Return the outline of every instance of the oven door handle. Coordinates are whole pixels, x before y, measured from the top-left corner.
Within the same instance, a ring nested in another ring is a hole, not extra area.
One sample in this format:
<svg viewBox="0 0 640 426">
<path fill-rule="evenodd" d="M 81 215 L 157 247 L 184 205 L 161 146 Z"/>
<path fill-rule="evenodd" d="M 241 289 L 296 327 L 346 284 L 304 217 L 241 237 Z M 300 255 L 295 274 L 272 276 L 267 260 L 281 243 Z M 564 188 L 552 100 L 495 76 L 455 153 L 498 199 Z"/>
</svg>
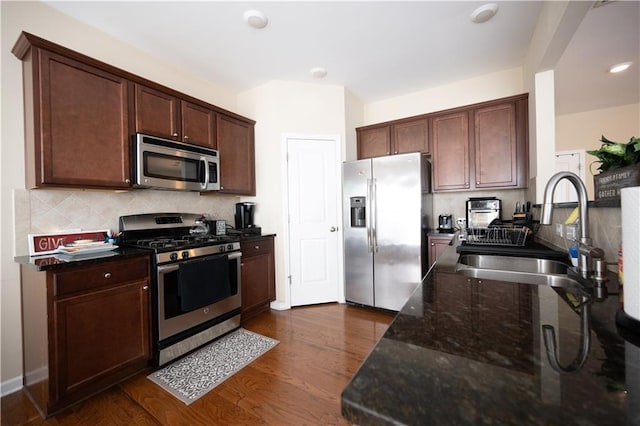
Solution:
<svg viewBox="0 0 640 426">
<path fill-rule="evenodd" d="M 179 269 L 180 264 L 182 264 L 186 261 L 193 260 L 200 260 L 204 257 L 193 257 L 181 262 L 174 263 L 165 265 L 159 265 L 157 268 L 158 273 L 165 273 L 174 271 Z M 226 256 L 230 260 L 241 258 L 243 252 L 237 251 L 226 253 L 221 253 L 217 255 L 212 255 L 206 256 L 206 258 Z"/>
<path fill-rule="evenodd" d="M 162 274 L 174 271 L 179 269 L 179 263 L 173 263 L 175 264 L 163 265 L 158 265 L 157 270 L 158 274 Z"/>
</svg>

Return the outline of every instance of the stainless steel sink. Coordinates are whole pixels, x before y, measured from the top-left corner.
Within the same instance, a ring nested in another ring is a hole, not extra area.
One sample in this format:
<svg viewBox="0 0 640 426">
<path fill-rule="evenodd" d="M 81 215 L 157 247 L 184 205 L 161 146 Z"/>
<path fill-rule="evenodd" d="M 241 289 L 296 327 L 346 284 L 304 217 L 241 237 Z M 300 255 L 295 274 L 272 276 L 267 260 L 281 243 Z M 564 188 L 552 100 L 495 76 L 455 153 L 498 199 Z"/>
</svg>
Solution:
<svg viewBox="0 0 640 426">
<path fill-rule="evenodd" d="M 476 268 L 498 270 L 506 270 L 516 272 L 531 273 L 554 274 L 566 274 L 567 270 L 567 264 L 553 260 L 522 257 L 496 256 L 488 255 L 468 254 L 460 256 L 458 262 Z"/>
<path fill-rule="evenodd" d="M 566 288 L 580 286 L 579 282 L 567 275 L 568 267 L 565 263 L 552 260 L 522 257 L 498 256 L 478 254 L 464 254 L 459 257 L 455 270 L 463 275 L 476 278 L 500 280 L 505 281 Z"/>
</svg>

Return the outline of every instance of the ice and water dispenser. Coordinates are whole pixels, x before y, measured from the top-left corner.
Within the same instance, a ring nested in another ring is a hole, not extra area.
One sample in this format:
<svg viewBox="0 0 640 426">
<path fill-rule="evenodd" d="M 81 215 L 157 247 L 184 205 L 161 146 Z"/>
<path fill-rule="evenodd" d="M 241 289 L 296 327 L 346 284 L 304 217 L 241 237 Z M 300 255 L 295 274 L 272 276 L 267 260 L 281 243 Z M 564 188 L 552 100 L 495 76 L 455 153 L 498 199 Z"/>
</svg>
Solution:
<svg viewBox="0 0 640 426">
<path fill-rule="evenodd" d="M 351 222 L 350 220 L 351 227 L 361 228 L 362 227 L 366 227 L 366 197 L 358 196 L 354 197 L 350 197 L 350 212 Z"/>
</svg>

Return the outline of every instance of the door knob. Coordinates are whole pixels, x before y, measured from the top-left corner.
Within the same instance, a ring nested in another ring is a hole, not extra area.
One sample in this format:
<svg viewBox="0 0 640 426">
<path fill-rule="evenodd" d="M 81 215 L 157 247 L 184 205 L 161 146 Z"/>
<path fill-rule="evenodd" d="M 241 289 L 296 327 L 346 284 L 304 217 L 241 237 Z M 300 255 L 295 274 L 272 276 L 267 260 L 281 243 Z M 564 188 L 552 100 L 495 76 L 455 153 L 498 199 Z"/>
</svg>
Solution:
<svg viewBox="0 0 640 426">
<path fill-rule="evenodd" d="M 335 232 L 337 231 L 337 227 L 332 226 L 331 228 L 330 226 L 330 232 Z"/>
</svg>

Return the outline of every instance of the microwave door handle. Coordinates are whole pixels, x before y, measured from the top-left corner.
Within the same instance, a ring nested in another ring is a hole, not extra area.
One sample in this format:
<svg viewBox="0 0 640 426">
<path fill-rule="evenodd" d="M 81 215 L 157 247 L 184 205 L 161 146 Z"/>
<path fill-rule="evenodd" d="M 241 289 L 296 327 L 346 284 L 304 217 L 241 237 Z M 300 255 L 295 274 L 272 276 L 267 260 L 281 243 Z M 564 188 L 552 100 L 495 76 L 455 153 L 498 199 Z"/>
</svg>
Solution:
<svg viewBox="0 0 640 426">
<path fill-rule="evenodd" d="M 201 188 L 202 190 L 206 190 L 209 182 L 209 165 L 207 159 L 204 157 L 200 157 L 200 161 L 203 163 L 205 172 L 204 175 L 204 182 L 201 183 Z"/>
</svg>

